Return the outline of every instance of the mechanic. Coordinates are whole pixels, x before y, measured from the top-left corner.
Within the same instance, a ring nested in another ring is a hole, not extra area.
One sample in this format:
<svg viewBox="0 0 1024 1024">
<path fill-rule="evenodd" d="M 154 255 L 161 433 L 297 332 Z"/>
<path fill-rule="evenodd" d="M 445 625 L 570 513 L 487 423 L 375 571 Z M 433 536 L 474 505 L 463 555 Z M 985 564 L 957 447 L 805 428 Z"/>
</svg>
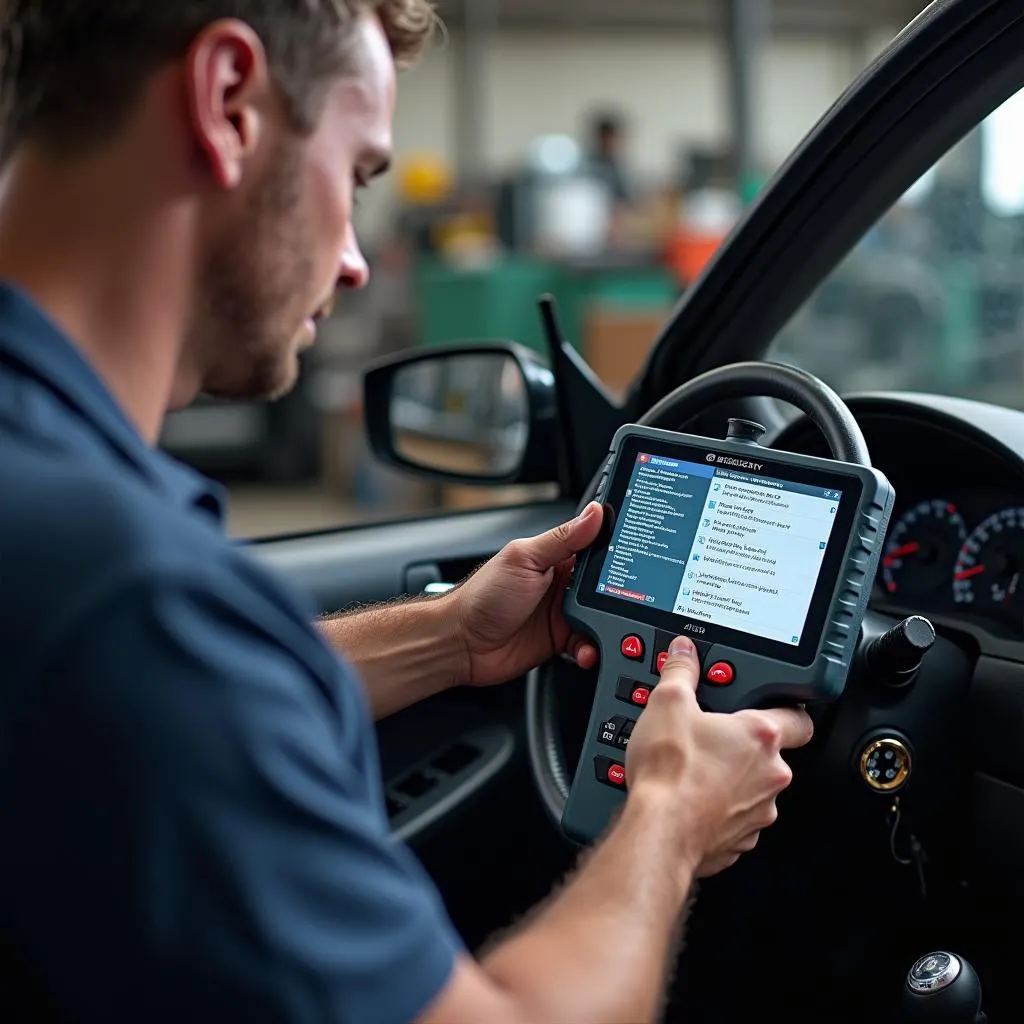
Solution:
<svg viewBox="0 0 1024 1024">
<path fill-rule="evenodd" d="M 199 395 L 272 398 L 287 390 L 335 290 L 363 286 L 369 274 L 350 225 L 354 193 L 387 167 L 397 71 L 425 46 L 435 22 L 426 0 L 75 0 L 8 0 L 0 6 L 0 639 L 4 662 L 0 723 L 0 932 L 6 948 L 5 1020 L 34 1020 L 26 1001 L 62 1020 L 312 1022 L 649 1020 L 658 1012 L 692 882 L 732 864 L 776 817 L 775 798 L 792 777 L 779 752 L 808 742 L 811 721 L 797 709 L 710 715 L 696 706 L 697 663 L 690 642 L 679 641 L 630 744 L 626 810 L 568 885 L 479 961 L 466 952 L 415 857 L 392 838 L 383 806 L 371 715 L 382 716 L 452 685 L 497 685 L 560 653 L 592 667 L 598 654 L 562 621 L 559 600 L 575 555 L 598 535 L 599 507 L 544 535 L 514 542 L 450 594 L 313 622 L 313 609 L 224 535 L 219 489 L 157 450 L 163 415 Z"/>
</svg>

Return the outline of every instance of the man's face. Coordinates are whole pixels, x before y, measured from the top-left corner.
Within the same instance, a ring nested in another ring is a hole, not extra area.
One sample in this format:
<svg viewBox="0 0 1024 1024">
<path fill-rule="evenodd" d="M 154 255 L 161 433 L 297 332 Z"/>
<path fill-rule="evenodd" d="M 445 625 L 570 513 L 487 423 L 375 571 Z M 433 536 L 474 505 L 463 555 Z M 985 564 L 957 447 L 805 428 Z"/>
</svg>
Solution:
<svg viewBox="0 0 1024 1024">
<path fill-rule="evenodd" d="M 395 95 L 395 68 L 385 36 L 377 20 L 366 16 L 356 30 L 357 72 L 331 84 L 320 120 L 312 135 L 300 137 L 284 124 L 272 125 L 264 144 L 269 154 L 252 178 L 228 195 L 228 209 L 209 238 L 200 273 L 198 301 L 189 338 L 189 350 L 198 354 L 203 370 L 202 391 L 226 398 L 275 398 L 292 389 L 298 375 L 298 354 L 314 343 L 319 319 L 331 304 L 337 289 L 363 287 L 369 272 L 356 240 L 352 220 L 355 192 L 386 166 L 391 151 L 391 126 Z"/>
</svg>

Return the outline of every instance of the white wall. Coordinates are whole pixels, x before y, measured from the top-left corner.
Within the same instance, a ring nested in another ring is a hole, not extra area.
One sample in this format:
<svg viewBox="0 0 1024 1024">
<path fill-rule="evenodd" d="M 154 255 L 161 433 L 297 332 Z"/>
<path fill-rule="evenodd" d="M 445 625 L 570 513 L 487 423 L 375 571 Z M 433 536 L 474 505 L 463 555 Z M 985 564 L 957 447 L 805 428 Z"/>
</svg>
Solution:
<svg viewBox="0 0 1024 1024">
<path fill-rule="evenodd" d="M 629 113 L 634 130 L 629 160 L 635 172 L 646 178 L 666 178 L 674 168 L 680 146 L 685 143 L 720 144 L 728 138 L 728 101 L 725 54 L 715 37 L 644 32 L 603 32 L 575 30 L 560 32 L 502 32 L 497 38 L 487 61 L 483 94 L 487 128 L 483 146 L 487 170 L 499 170 L 520 159 L 532 138 L 543 132 L 581 133 L 590 109 L 609 102 Z M 772 166 L 779 164 L 861 69 L 869 55 L 863 40 L 797 37 L 772 39 L 762 61 L 758 127 L 762 159 Z M 417 67 L 401 76 L 395 126 L 396 163 L 404 154 L 427 150 L 455 160 L 456 134 L 454 119 L 455 39 L 435 46 Z M 375 184 L 359 216 L 363 234 L 374 234 L 390 208 L 393 182 Z"/>
</svg>

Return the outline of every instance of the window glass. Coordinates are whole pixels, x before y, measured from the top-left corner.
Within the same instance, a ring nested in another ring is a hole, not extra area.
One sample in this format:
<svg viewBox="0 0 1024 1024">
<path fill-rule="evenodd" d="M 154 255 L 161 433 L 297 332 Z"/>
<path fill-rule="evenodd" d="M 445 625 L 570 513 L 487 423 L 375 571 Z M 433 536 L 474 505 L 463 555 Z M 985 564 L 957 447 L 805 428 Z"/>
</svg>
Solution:
<svg viewBox="0 0 1024 1024">
<path fill-rule="evenodd" d="M 842 392 L 876 388 L 930 391 L 1024 408 L 1024 95 L 1023 91 L 1004 104 L 924 175 L 863 238 L 779 335 L 770 357 L 805 367 Z"/>
</svg>

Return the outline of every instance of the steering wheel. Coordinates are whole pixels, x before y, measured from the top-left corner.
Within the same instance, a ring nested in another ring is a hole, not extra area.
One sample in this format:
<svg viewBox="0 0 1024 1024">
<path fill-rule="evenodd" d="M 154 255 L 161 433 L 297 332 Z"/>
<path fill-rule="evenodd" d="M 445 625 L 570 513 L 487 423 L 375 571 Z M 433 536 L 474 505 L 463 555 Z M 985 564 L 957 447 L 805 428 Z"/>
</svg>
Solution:
<svg viewBox="0 0 1024 1024">
<path fill-rule="evenodd" d="M 722 400 L 763 396 L 784 401 L 802 410 L 823 432 L 835 460 L 866 466 L 871 465 L 866 441 L 853 415 L 839 396 L 820 379 L 798 368 L 772 362 L 744 362 L 721 367 L 696 377 L 676 389 L 656 404 L 637 422 L 641 425 L 674 430 Z M 554 821 L 559 822 L 569 794 L 571 772 L 567 769 L 558 720 L 554 665 L 553 660 L 533 671 L 527 679 L 526 702 L 527 737 L 531 769 L 544 806 Z M 580 511 L 594 497 L 600 481 L 600 468 L 590 482 L 580 502 Z"/>
</svg>

